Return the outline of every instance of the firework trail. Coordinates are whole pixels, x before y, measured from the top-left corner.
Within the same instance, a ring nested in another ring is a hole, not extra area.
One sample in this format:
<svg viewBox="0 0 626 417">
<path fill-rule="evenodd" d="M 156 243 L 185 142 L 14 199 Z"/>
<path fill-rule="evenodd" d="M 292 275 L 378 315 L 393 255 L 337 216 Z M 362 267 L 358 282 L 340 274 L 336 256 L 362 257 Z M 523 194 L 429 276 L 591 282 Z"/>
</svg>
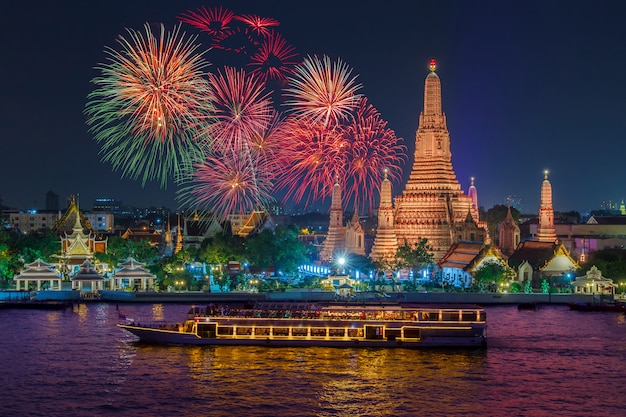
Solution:
<svg viewBox="0 0 626 417">
<path fill-rule="evenodd" d="M 356 109 L 350 121 L 343 132 L 345 141 L 349 144 L 346 148 L 346 184 L 342 196 L 346 202 L 353 201 L 355 209 L 371 214 L 376 196 L 380 193 L 381 173 L 386 169 L 390 180 L 397 181 L 401 180 L 402 171 L 399 164 L 406 162 L 406 147 L 401 144 L 402 139 L 397 138 L 394 131 L 387 127 L 387 122 L 382 119 L 379 112 L 369 103 L 365 97 L 360 97 Z"/>
<path fill-rule="evenodd" d="M 103 161 L 110 162 L 115 170 L 121 170 L 122 175 L 135 179 L 141 177 L 144 185 L 149 180 L 158 180 L 164 187 L 170 178 L 179 175 L 186 162 L 197 159 L 201 154 L 194 139 L 199 135 L 195 128 L 211 113 L 212 91 L 203 71 L 209 64 L 204 60 L 194 37 L 186 38 L 177 25 L 170 33 L 161 25 L 158 37 L 152 33 L 150 26 L 146 24 L 144 33 L 128 29 L 128 38 L 119 37 L 120 52 L 108 47 L 104 50 L 108 57 L 107 62 L 97 67 L 102 73 L 91 81 L 98 87 L 89 94 L 85 112 L 95 140 L 102 145 L 101 152 Z"/>
<path fill-rule="evenodd" d="M 356 93 L 362 85 L 356 83 L 357 76 L 351 77 L 351 68 L 339 59 L 333 63 L 329 57 L 325 56 L 321 59 L 316 56 L 307 56 L 302 64 L 297 65 L 294 69 L 294 75 L 290 77 L 290 82 L 286 92 L 288 99 L 285 104 L 301 117 L 305 117 L 316 123 L 321 123 L 325 126 L 338 123 L 347 118 L 354 109 L 360 96 Z"/>
<path fill-rule="evenodd" d="M 225 149 L 240 148 L 246 144 L 248 139 L 258 132 L 262 132 L 267 129 L 273 115 L 272 104 L 269 93 L 265 91 L 263 82 L 257 77 L 231 67 L 226 67 L 223 72 L 219 71 L 215 74 L 209 73 L 208 78 L 213 90 L 213 117 L 215 122 L 209 125 L 207 135 L 210 139 L 209 147 L 215 147 L 218 152 L 224 152 Z"/>
</svg>

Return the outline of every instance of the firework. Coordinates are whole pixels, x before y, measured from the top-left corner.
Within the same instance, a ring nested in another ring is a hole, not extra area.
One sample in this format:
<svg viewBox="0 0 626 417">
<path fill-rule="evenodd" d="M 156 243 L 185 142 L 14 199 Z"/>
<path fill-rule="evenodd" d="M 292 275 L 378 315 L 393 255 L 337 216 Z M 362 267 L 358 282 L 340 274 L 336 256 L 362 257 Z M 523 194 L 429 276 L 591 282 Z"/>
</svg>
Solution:
<svg viewBox="0 0 626 417">
<path fill-rule="evenodd" d="M 202 7 L 195 11 L 189 11 L 183 14 L 178 18 L 181 22 L 189 24 L 197 28 L 215 38 L 228 35 L 231 30 L 230 26 L 235 16 L 233 12 L 227 9 L 221 7 L 217 8 L 209 9 Z"/>
<path fill-rule="evenodd" d="M 186 38 L 178 26 L 170 33 L 161 25 L 160 36 L 154 36 L 147 24 L 143 33 L 128 29 L 128 40 L 120 35 L 118 42 L 122 50 L 118 52 L 112 48 L 105 48 L 109 60 L 97 68 L 102 74 L 91 81 L 98 87 L 89 95 L 85 111 L 92 132 L 96 141 L 102 144 L 101 152 L 104 161 L 112 163 L 114 170 L 122 170 L 122 175 L 136 179 L 142 177 L 143 185 L 148 180 L 158 179 L 163 187 L 171 177 L 179 174 L 184 162 L 195 159 L 200 153 L 193 138 L 198 137 L 194 127 L 211 112 L 211 88 L 204 75 L 204 70 L 208 65 L 199 52 L 194 37 Z"/>
<path fill-rule="evenodd" d="M 306 205 L 314 201 L 322 200 L 329 196 L 337 178 L 345 179 L 346 146 L 341 126 L 326 127 L 307 119 L 300 119 L 291 118 L 286 124 L 284 129 L 289 135 L 285 147 L 280 154 L 279 165 L 283 168 L 277 180 L 277 188 L 285 191 L 285 200 L 292 199 L 296 204 L 304 200 Z"/>
<path fill-rule="evenodd" d="M 295 48 L 288 44 L 280 34 L 272 31 L 267 36 L 262 43 L 257 53 L 251 56 L 248 66 L 253 67 L 252 72 L 260 75 L 263 80 L 272 79 L 284 80 L 293 73 L 293 66 L 298 62 L 294 59 L 299 55 L 295 52 Z"/>
<path fill-rule="evenodd" d="M 283 150 L 289 146 L 289 136 L 285 130 L 284 122 L 281 116 L 278 112 L 272 111 L 272 116 L 270 121 L 265 129 L 260 131 L 255 132 L 247 138 L 247 144 L 246 148 L 248 151 L 252 160 L 256 161 L 258 170 L 263 172 L 262 176 L 272 179 L 281 169 L 279 162 Z"/>
<path fill-rule="evenodd" d="M 279 26 L 279 22 L 276 19 L 260 17 L 255 15 L 241 15 L 234 18 L 244 23 L 252 32 L 256 32 L 256 35 L 264 37 L 270 35 L 270 27 L 274 27 Z"/>
<path fill-rule="evenodd" d="M 387 122 L 382 119 L 379 113 L 372 105 L 368 104 L 366 97 L 361 97 L 359 101 L 355 112 L 343 133 L 346 142 L 350 145 L 346 147 L 347 157 L 346 187 L 343 195 L 344 201 L 353 201 L 355 209 L 362 211 L 367 210 L 371 214 L 375 197 L 379 194 L 381 182 L 381 173 L 386 169 L 390 180 L 400 181 L 402 172 L 399 164 L 405 162 L 406 157 L 405 153 L 406 149 L 401 143 L 401 139 L 397 138 L 393 130 L 387 127 Z"/>
<path fill-rule="evenodd" d="M 264 85 L 258 77 L 248 74 L 244 70 L 240 70 L 230 67 L 226 67 L 223 72 L 219 71 L 215 74 L 209 73 L 209 81 L 213 89 L 214 99 L 213 104 L 214 108 L 213 115 L 216 121 L 209 126 L 209 135 L 212 141 L 211 147 L 216 147 L 220 153 L 225 149 L 242 147 L 251 136 L 259 132 L 263 132 L 267 128 L 272 116 L 271 100 L 268 93 L 264 91 Z"/>
<path fill-rule="evenodd" d="M 258 169 L 256 161 L 247 154 L 236 148 L 232 148 L 223 153 L 208 155 L 205 161 L 196 165 L 190 184 L 179 191 L 179 198 L 183 205 L 209 212 L 216 218 L 220 220 L 226 220 L 230 214 L 244 214 L 256 209 L 262 209 L 271 201 L 272 182 L 263 174 L 263 170 Z"/>
<path fill-rule="evenodd" d="M 348 117 L 354 109 L 359 95 L 355 94 L 361 86 L 356 83 L 356 76 L 351 77 L 351 68 L 339 59 L 333 63 L 327 55 L 320 59 L 316 56 L 308 56 L 303 63 L 295 67 L 294 74 L 290 79 L 289 88 L 286 89 L 286 95 L 291 98 L 285 103 L 295 112 L 301 116 L 306 117 L 317 123 L 321 122 L 325 126 L 336 123 Z"/>
</svg>

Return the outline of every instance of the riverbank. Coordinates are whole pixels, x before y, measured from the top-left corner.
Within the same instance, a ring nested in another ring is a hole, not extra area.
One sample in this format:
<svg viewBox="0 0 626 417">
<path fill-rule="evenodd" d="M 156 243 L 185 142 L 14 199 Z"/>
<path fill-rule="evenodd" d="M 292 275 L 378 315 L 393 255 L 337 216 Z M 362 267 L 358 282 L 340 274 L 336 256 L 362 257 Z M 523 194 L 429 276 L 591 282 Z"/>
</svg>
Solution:
<svg viewBox="0 0 626 417">
<path fill-rule="evenodd" d="M 265 301 L 288 302 L 331 302 L 335 301 L 356 302 L 397 302 L 420 303 L 465 303 L 482 305 L 513 304 L 557 304 L 602 302 L 608 300 L 602 300 L 597 296 L 578 294 L 544 294 L 540 293 L 528 294 L 465 293 L 422 292 L 418 293 L 401 292 L 382 295 L 374 292 L 357 293 L 349 299 L 337 297 L 335 292 L 329 291 L 299 291 L 258 293 L 236 292 L 224 293 L 190 292 L 159 293 L 155 292 L 125 292 L 103 291 L 101 295 L 101 301 L 127 302 L 170 303 L 246 302 Z"/>
<path fill-rule="evenodd" d="M 239 292 L 215 293 L 198 291 L 162 292 L 138 292 L 102 291 L 98 297 L 80 297 L 80 293 L 76 291 L 47 291 L 27 292 L 4 291 L 0 292 L 0 300 L 13 301 L 24 301 L 28 300 L 43 301 L 69 301 L 80 302 L 99 301 L 121 303 L 185 303 L 189 304 L 210 303 L 247 303 L 261 301 L 292 302 L 377 302 L 434 303 L 451 303 L 487 305 L 512 304 L 544 304 L 599 303 L 613 300 L 607 296 L 578 294 L 556 293 L 549 294 L 539 293 L 526 294 L 490 293 L 423 292 L 400 292 L 383 294 L 375 292 L 359 292 L 349 299 L 338 297 L 334 291 L 294 291 L 261 293 Z"/>
</svg>

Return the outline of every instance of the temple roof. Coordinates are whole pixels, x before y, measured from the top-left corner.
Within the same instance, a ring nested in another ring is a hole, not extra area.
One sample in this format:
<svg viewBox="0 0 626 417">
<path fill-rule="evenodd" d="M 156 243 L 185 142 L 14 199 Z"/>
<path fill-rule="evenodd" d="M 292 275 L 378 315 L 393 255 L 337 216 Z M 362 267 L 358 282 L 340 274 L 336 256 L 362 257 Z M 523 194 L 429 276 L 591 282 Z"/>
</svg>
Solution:
<svg viewBox="0 0 626 417">
<path fill-rule="evenodd" d="M 49 264 L 38 258 L 38 259 L 31 263 L 26 265 L 24 269 L 19 274 L 14 277 L 14 279 L 45 280 L 54 279 L 60 277 L 57 273 L 54 265 Z"/>
<path fill-rule="evenodd" d="M 437 264 L 439 268 L 445 267 L 463 269 L 469 265 L 479 254 L 483 246 L 483 243 L 471 242 L 460 242 L 452 245 L 448 251 L 444 256 Z"/>
<path fill-rule="evenodd" d="M 622 225 L 626 224 L 626 216 L 591 216 L 587 222 L 587 224 L 610 225 Z"/>
<path fill-rule="evenodd" d="M 72 281 L 103 281 L 104 279 L 96 270 L 94 265 L 88 260 L 85 260 L 81 265 L 79 271 L 73 276 L 71 278 Z"/>
<path fill-rule="evenodd" d="M 524 262 L 528 262 L 534 269 L 542 269 L 554 258 L 559 255 L 567 256 L 575 267 L 579 267 L 576 261 L 572 259 L 564 245 L 558 242 L 548 242 L 532 241 L 528 240 L 520 243 L 508 260 L 510 266 L 516 268 Z"/>
<path fill-rule="evenodd" d="M 77 219 L 79 220 L 79 224 L 82 226 L 83 230 L 91 231 L 93 230 L 89 222 L 79 209 L 74 196 L 72 196 L 70 200 L 70 204 L 66 211 L 61 218 L 56 223 L 55 227 L 58 232 L 65 232 L 71 235 L 77 223 Z"/>
<path fill-rule="evenodd" d="M 118 269 L 114 272 L 114 276 L 118 278 L 155 278 L 157 277 L 144 267 L 146 264 L 136 261 L 134 258 L 130 257 L 128 259 L 119 265 Z"/>
</svg>

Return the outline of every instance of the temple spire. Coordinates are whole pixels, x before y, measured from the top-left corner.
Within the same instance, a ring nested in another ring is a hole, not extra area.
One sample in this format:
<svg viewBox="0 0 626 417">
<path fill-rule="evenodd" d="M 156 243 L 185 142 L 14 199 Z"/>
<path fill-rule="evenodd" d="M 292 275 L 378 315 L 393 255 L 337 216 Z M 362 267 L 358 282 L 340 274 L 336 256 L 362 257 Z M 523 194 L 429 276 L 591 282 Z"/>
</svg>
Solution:
<svg viewBox="0 0 626 417">
<path fill-rule="evenodd" d="M 428 116 L 432 115 L 436 115 L 438 116 L 443 114 L 441 100 L 441 85 L 440 80 L 435 71 L 436 67 L 436 61 L 432 59 L 429 66 L 431 72 L 427 75 L 425 83 L 424 106 L 424 115 Z"/>
<path fill-rule="evenodd" d="M 398 245 L 398 240 L 395 231 L 392 194 L 392 186 L 387 174 L 387 169 L 384 169 L 384 177 L 380 189 L 380 204 L 378 212 L 378 224 L 375 238 L 370 257 L 374 260 L 379 262 L 387 259 L 392 260 L 396 253 Z"/>
<path fill-rule="evenodd" d="M 544 179 L 541 190 L 541 199 L 539 213 L 539 223 L 537 236 L 537 240 L 544 242 L 555 242 L 557 239 L 554 223 L 554 214 L 552 202 L 552 189 L 550 181 L 548 179 L 548 171 L 544 170 Z"/>
<path fill-rule="evenodd" d="M 470 197 L 472 201 L 470 210 L 473 218 L 477 223 L 479 220 L 479 209 L 478 202 L 477 189 L 474 183 L 474 177 L 470 177 L 471 184 L 468 190 L 468 196 Z"/>
<path fill-rule="evenodd" d="M 419 117 L 419 123 L 415 138 L 415 147 L 413 165 L 402 195 L 396 197 L 393 217 L 398 244 L 403 244 L 405 239 L 409 245 L 413 245 L 425 237 L 433 251 L 435 261 L 441 260 L 452 244 L 460 240 L 484 241 L 487 234 L 486 225 L 478 220 L 478 210 L 472 207 L 473 199 L 464 193 L 453 169 L 449 134 L 445 115 L 442 109 L 441 83 L 436 71 L 436 62 L 431 61 L 430 70 L 425 79 L 424 96 L 424 108 Z M 466 223 L 467 213 L 471 211 L 474 222 Z M 381 188 L 381 204 L 383 201 L 383 192 Z"/>
<path fill-rule="evenodd" d="M 330 212 L 330 221 L 327 236 L 323 243 L 320 255 L 321 261 L 332 261 L 334 252 L 340 249 L 344 249 L 345 244 L 345 240 L 343 224 L 342 197 L 338 175 L 332 192 Z"/>
</svg>

